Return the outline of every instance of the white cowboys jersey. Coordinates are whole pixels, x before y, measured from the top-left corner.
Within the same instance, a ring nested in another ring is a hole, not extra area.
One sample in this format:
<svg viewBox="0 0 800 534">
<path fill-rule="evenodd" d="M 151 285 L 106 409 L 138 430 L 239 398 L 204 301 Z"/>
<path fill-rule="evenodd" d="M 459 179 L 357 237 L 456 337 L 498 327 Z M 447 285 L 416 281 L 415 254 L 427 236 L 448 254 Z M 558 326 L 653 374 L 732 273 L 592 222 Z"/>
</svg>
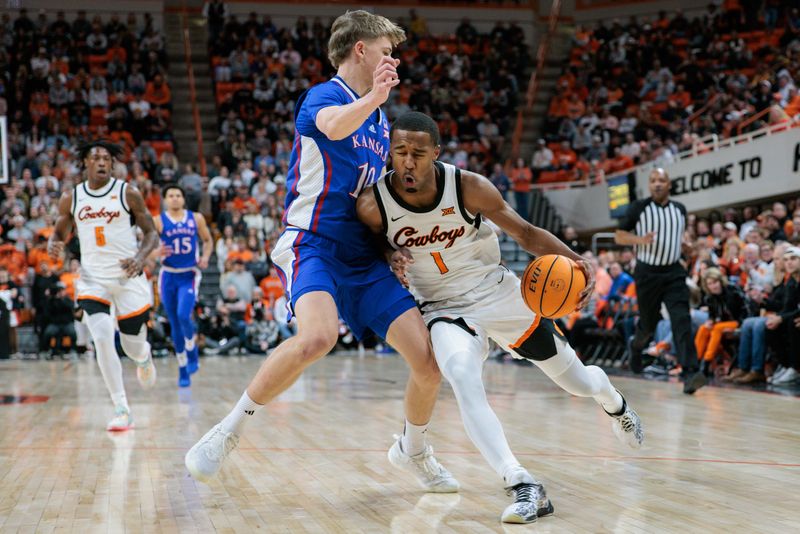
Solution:
<svg viewBox="0 0 800 534">
<path fill-rule="evenodd" d="M 112 178 L 107 185 L 97 191 L 89 189 L 87 180 L 78 185 L 73 192 L 72 214 L 80 243 L 81 255 L 81 275 L 92 279 L 109 281 L 127 278 L 120 264 L 120 260 L 134 257 L 138 249 L 134 223 L 131 213 L 125 202 L 125 194 L 128 184 Z"/>
<path fill-rule="evenodd" d="M 375 185 L 375 195 L 380 209 L 387 238 L 392 248 L 408 248 L 415 260 L 408 270 L 408 278 L 411 292 L 419 303 L 440 301 L 464 294 L 475 288 L 491 273 L 496 271 L 501 259 L 497 236 L 488 224 L 482 224 L 480 214 L 469 214 L 463 204 L 461 190 L 461 172 L 456 167 L 436 161 L 435 165 L 437 174 L 437 199 L 434 206 L 429 210 L 414 207 L 404 202 L 397 192 L 387 185 L 392 173 L 388 173 Z"/>
</svg>

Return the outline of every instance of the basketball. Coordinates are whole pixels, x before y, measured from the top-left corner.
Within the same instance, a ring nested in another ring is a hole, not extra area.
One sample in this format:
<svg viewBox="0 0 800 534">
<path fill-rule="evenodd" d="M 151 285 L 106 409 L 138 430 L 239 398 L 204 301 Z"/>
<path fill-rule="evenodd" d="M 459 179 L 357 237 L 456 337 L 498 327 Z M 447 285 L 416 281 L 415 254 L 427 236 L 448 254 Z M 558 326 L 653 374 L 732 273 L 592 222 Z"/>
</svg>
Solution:
<svg viewBox="0 0 800 534">
<path fill-rule="evenodd" d="M 536 314 L 549 319 L 555 319 L 567 315 L 575 310 L 580 300 L 580 294 L 586 286 L 585 276 L 576 263 L 572 260 L 564 256 L 552 254 L 542 256 L 532 261 L 525 270 L 522 277 L 521 292 L 526 305 Z"/>
</svg>

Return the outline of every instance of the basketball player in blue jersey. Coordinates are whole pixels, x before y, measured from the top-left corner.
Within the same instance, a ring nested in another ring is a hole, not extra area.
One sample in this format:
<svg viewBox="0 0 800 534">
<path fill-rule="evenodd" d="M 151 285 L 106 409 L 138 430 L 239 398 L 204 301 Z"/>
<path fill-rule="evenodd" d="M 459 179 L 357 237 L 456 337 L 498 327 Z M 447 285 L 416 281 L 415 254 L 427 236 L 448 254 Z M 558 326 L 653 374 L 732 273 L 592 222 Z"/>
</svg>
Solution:
<svg viewBox="0 0 800 534">
<path fill-rule="evenodd" d="M 429 345 L 427 329 L 411 295 L 402 287 L 375 246 L 370 232 L 356 217 L 355 202 L 362 189 L 382 175 L 389 149 L 389 125 L 380 107 L 399 81 L 396 69 L 399 62 L 391 57 L 392 49 L 406 38 L 402 29 L 387 19 L 361 10 L 344 13 L 332 25 L 328 57 L 338 70 L 336 77 L 307 91 L 298 100 L 295 111 L 296 134 L 288 174 L 284 232 L 271 255 L 284 284 L 291 309 L 298 322 L 298 334 L 279 345 L 263 364 L 232 412 L 208 432 L 186 455 L 185 462 L 191 475 L 205 482 L 217 473 L 227 455 L 235 448 L 244 424 L 262 406 L 288 388 L 308 366 L 328 353 L 337 342 L 340 313 L 356 336 L 362 336 L 368 329 L 389 342 L 405 359 L 411 370 L 405 397 L 405 429 L 388 452 L 392 464 L 410 469 L 429 492 L 457 492 L 459 483 L 438 463 L 424 437 L 442 379 Z"/>
<path fill-rule="evenodd" d="M 159 278 L 159 288 L 161 301 L 168 317 L 173 344 L 179 366 L 178 386 L 183 387 L 191 386 L 190 375 L 198 370 L 198 352 L 192 315 L 194 309 L 201 276 L 201 270 L 207 268 L 213 245 L 212 238 L 203 216 L 185 209 L 185 197 L 182 187 L 173 184 L 165 187 L 162 194 L 167 209 L 153 220 L 161 240 L 161 268 Z M 202 243 L 202 257 L 198 248 L 198 235 Z"/>
</svg>

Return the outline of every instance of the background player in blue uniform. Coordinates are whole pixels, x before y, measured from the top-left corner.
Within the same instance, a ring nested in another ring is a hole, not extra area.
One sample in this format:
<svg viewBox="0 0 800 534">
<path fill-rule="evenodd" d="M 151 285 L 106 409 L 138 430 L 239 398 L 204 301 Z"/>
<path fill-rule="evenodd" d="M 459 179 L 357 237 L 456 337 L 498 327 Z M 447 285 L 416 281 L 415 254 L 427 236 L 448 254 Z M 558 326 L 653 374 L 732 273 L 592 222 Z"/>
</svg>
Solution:
<svg viewBox="0 0 800 534">
<path fill-rule="evenodd" d="M 390 449 L 389 458 L 394 465 L 411 468 L 429 492 L 455 492 L 459 483 L 434 458 L 424 436 L 442 379 L 430 348 L 428 332 L 411 295 L 401 286 L 378 250 L 368 229 L 356 219 L 356 199 L 363 188 L 381 177 L 389 151 L 389 123 L 380 108 L 399 81 L 396 68 L 400 61 L 391 58 L 392 49 L 406 38 L 402 29 L 385 18 L 363 11 L 353 11 L 341 16 L 333 23 L 328 49 L 330 62 L 339 70 L 333 79 L 310 89 L 298 99 L 295 114 L 296 132 L 288 176 L 285 221 L 286 228 L 271 256 L 282 278 L 293 313 L 298 319 L 298 334 L 283 343 L 267 358 L 232 412 L 201 439 L 186 455 L 185 463 L 192 476 L 204 482 L 216 474 L 228 453 L 235 447 L 245 422 L 263 405 L 288 388 L 310 364 L 327 354 L 337 341 L 339 314 L 358 337 L 368 329 L 387 340 L 406 360 L 412 370 L 405 396 L 406 423 L 404 433 Z"/>
<path fill-rule="evenodd" d="M 190 385 L 190 375 L 198 370 L 198 350 L 196 345 L 195 330 L 192 317 L 201 276 L 200 270 L 208 267 L 208 261 L 213 249 L 213 241 L 205 220 L 200 214 L 184 209 L 185 197 L 182 188 L 176 185 L 167 185 L 162 193 L 167 210 L 153 219 L 162 243 L 161 252 L 162 256 L 159 280 L 159 288 L 162 305 L 166 311 L 170 324 L 171 336 L 179 365 L 179 387 L 186 387 Z M 202 243 L 202 257 L 198 247 L 198 235 Z"/>
</svg>

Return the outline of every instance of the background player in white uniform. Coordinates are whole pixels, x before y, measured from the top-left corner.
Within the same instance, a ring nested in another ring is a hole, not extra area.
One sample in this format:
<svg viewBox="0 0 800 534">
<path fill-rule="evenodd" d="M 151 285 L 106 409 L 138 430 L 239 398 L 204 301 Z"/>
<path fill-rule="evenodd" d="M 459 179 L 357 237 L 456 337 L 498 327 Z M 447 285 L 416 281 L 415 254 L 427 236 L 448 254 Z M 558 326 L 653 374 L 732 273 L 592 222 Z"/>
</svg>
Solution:
<svg viewBox="0 0 800 534">
<path fill-rule="evenodd" d="M 150 285 L 142 272 L 145 260 L 159 245 L 159 238 L 140 192 L 111 176 L 114 161 L 121 153 L 121 149 L 112 143 L 98 141 L 84 144 L 79 150 L 79 158 L 85 169 L 86 180 L 71 191 L 64 192 L 59 201 L 59 214 L 47 250 L 52 258 L 60 257 L 72 229 L 76 227 L 81 248 L 82 264 L 76 290 L 78 304 L 88 316 L 86 321 L 95 345 L 98 364 L 115 408 L 115 416 L 107 425 L 107 430 L 125 430 L 134 427 L 122 380 L 122 367 L 114 345 L 115 325 L 110 313 L 113 304 L 121 336 L 121 344 L 126 354 L 137 363 L 137 376 L 143 387 L 152 387 L 156 379 L 156 370 L 151 358 L 146 325 L 152 303 Z M 137 247 L 135 224 L 144 232 L 141 247 Z"/>
<path fill-rule="evenodd" d="M 616 436 L 636 449 L 644 438 L 639 418 L 628 406 L 600 367 L 583 365 L 554 322 L 537 316 L 526 307 L 520 293 L 520 279 L 500 264 L 500 251 L 495 233 L 481 218 L 485 215 L 533 255 L 560 254 L 578 261 L 589 281 L 582 297 L 582 306 L 588 299 L 595 283 L 582 259 L 548 231 L 535 227 L 517 215 L 487 178 L 436 161 L 440 150 L 437 124 L 423 113 L 409 112 L 398 118 L 391 129 L 391 152 L 394 170 L 360 196 L 357 207 L 359 218 L 377 234 L 384 234 L 393 249 L 392 267 L 420 303 L 439 367 L 454 389 L 468 435 L 515 496 L 515 501 L 501 516 L 505 522 L 530 522 L 554 511 L 541 485 L 522 467 L 511 451 L 499 421 L 488 403 L 482 381 L 482 364 L 488 353 L 490 337 L 517 357 L 528 359 L 541 368 L 556 384 L 574 395 L 594 398 L 611 417 Z"/>
</svg>

